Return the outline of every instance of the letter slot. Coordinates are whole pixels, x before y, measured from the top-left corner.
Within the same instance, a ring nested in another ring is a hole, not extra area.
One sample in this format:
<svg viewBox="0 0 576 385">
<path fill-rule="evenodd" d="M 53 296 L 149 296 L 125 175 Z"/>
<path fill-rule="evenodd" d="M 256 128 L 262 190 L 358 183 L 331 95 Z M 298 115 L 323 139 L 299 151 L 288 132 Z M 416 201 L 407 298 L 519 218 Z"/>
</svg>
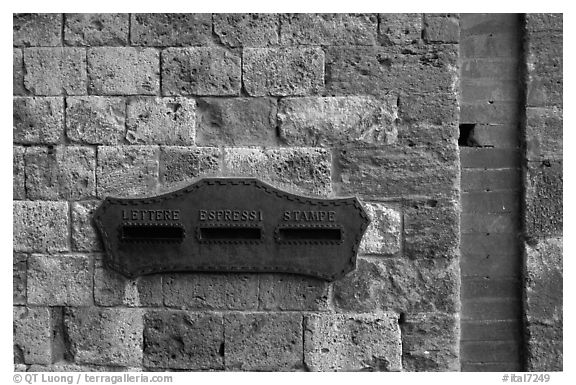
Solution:
<svg viewBox="0 0 576 385">
<path fill-rule="evenodd" d="M 181 242 L 184 238 L 184 227 L 177 225 L 160 225 L 138 224 L 126 224 L 121 226 L 120 232 L 122 241 L 131 242 L 145 242 L 166 241 Z"/>
<path fill-rule="evenodd" d="M 262 237 L 262 229 L 258 227 L 239 227 L 223 226 L 219 227 L 213 226 L 215 227 L 199 227 L 197 232 L 199 241 L 204 242 L 242 242 L 261 241 Z"/>
<path fill-rule="evenodd" d="M 316 242 L 337 243 L 342 241 L 343 239 L 342 229 L 335 227 L 281 227 L 277 229 L 276 238 L 279 242 L 288 242 L 292 243 L 307 242 Z"/>
</svg>

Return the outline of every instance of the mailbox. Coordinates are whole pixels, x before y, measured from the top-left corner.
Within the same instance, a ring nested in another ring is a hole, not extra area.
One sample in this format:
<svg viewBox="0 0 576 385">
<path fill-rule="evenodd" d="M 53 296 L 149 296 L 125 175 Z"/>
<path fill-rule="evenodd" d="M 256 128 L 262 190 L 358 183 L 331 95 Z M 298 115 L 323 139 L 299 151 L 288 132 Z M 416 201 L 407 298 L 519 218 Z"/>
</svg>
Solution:
<svg viewBox="0 0 576 385">
<path fill-rule="evenodd" d="M 162 272 L 194 271 L 215 272 L 277 272 L 301 274 L 331 280 L 341 277 L 355 268 L 357 251 L 362 237 L 369 223 L 369 218 L 356 198 L 320 199 L 301 196 L 282 191 L 254 178 L 206 178 L 179 190 L 154 197 L 133 199 L 107 197 L 95 212 L 94 221 L 102 237 L 106 253 L 105 265 L 129 277 Z"/>
</svg>

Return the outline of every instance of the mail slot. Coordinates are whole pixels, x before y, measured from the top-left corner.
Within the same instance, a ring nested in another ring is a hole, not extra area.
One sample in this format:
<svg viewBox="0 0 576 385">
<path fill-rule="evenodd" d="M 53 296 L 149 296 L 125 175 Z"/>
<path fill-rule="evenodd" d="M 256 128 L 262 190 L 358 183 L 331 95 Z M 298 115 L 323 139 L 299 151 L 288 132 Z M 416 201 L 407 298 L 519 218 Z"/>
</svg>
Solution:
<svg viewBox="0 0 576 385">
<path fill-rule="evenodd" d="M 106 253 L 104 260 L 106 266 L 132 278 L 139 275 L 163 272 L 201 271 L 212 272 L 256 272 L 304 274 L 332 281 L 355 269 L 356 256 L 361 239 L 369 223 L 368 217 L 357 198 L 320 199 L 302 196 L 282 191 L 254 178 L 206 178 L 174 192 L 146 198 L 106 198 L 94 214 L 94 221 L 101 235 Z"/>
</svg>

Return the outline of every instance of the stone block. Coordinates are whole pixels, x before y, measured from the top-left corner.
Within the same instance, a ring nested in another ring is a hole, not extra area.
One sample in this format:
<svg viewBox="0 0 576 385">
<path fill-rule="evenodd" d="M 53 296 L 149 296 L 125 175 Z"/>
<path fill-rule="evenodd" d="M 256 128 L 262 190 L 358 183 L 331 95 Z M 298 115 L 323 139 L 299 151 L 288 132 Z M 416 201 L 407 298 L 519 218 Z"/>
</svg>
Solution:
<svg viewBox="0 0 576 385">
<path fill-rule="evenodd" d="M 398 313 L 413 312 L 432 312 L 436 311 L 452 313 L 459 311 L 460 301 L 460 280 L 458 260 L 419 260 L 358 258 L 356 270 L 334 283 L 333 295 L 335 308 L 343 312 L 371 312 L 379 310 L 386 311 L 394 311 Z"/>
<path fill-rule="evenodd" d="M 76 364 L 87 364 L 140 367 L 142 362 L 142 352 L 143 318 L 142 311 L 138 309 L 82 307 L 78 308 L 64 308 L 64 327 L 68 337 L 70 352 Z"/>
<path fill-rule="evenodd" d="M 555 161 L 561 161 L 563 156 L 563 110 L 555 108 L 542 108 L 526 107 L 526 156 L 528 161 L 550 160 Z"/>
<path fill-rule="evenodd" d="M 13 255 L 13 304 L 20 304 L 24 305 L 27 301 L 27 294 L 26 290 L 27 284 L 27 254 L 15 253 Z"/>
<path fill-rule="evenodd" d="M 104 13 L 96 14 L 81 13 L 79 14 L 65 14 L 64 40 L 67 45 L 76 46 L 124 46 L 128 44 L 129 28 L 129 14 Z"/>
<path fill-rule="evenodd" d="M 347 145 L 374 145 L 391 144 L 395 142 L 397 137 L 397 130 L 396 123 L 398 116 L 396 97 L 388 97 L 380 100 L 372 97 L 354 96 L 350 97 L 322 97 L 284 98 L 280 101 L 278 117 L 280 136 L 282 142 L 291 146 L 318 146 L 329 147 Z"/>
<path fill-rule="evenodd" d="M 93 302 L 93 262 L 90 257 L 78 255 L 64 255 L 56 256 L 32 255 L 28 260 L 27 290 L 28 296 L 28 303 L 33 305 L 54 306 L 90 306 Z"/>
<path fill-rule="evenodd" d="M 382 45 L 403 45 L 420 42 L 422 32 L 422 14 L 398 13 L 392 14 L 379 14 L 379 21 L 378 30 L 379 40 Z"/>
<path fill-rule="evenodd" d="M 122 143 L 126 129 L 125 126 L 126 104 L 123 98 L 117 97 L 84 96 L 82 97 L 70 97 L 66 99 L 66 136 L 73 142 L 85 144 L 101 144 L 112 145 Z"/>
<path fill-rule="evenodd" d="M 536 238 L 561 235 L 563 230 L 563 162 L 554 162 L 545 161 L 541 162 L 528 162 L 525 185 L 525 210 L 524 215 L 526 234 L 527 238 Z"/>
<path fill-rule="evenodd" d="M 22 200 L 26 198 L 25 179 L 25 165 L 24 161 L 25 147 L 19 146 L 13 146 L 13 200 Z"/>
<path fill-rule="evenodd" d="M 14 97 L 13 102 L 13 140 L 15 143 L 30 144 L 54 144 L 58 143 L 62 140 L 64 131 L 64 103 L 63 98 L 57 97 Z"/>
<path fill-rule="evenodd" d="M 563 324 L 562 320 L 554 322 L 534 322 L 529 320 L 528 327 L 528 336 L 526 356 L 527 366 L 526 370 L 534 372 L 550 372 L 563 371 Z"/>
<path fill-rule="evenodd" d="M 459 106 L 456 93 L 452 92 L 444 92 L 435 94 L 427 94 L 411 93 L 400 95 L 398 99 L 398 116 L 402 123 L 407 123 L 410 125 L 418 124 L 421 126 L 428 124 L 432 125 L 445 126 L 456 125 L 459 121 Z"/>
<path fill-rule="evenodd" d="M 156 49 L 150 48 L 116 47 L 97 47 L 88 49 L 87 53 L 88 73 L 89 80 L 88 89 L 91 94 L 100 95 L 155 95 L 159 93 L 160 87 L 160 64 L 159 53 Z"/>
<path fill-rule="evenodd" d="M 25 155 L 25 168 L 27 197 L 31 199 L 55 200 L 62 199 L 71 200 L 91 198 L 95 195 L 96 184 L 95 179 L 96 158 L 95 149 L 87 147 L 59 146 L 55 147 L 27 147 Z"/>
<path fill-rule="evenodd" d="M 520 32 L 521 28 L 518 24 L 519 19 L 518 14 L 513 14 L 509 13 L 504 16 L 506 17 L 498 18 L 491 17 L 492 20 L 485 20 L 481 26 L 470 26 L 469 31 L 462 30 L 460 38 L 460 54 L 463 59 L 476 58 L 484 58 L 489 59 L 518 57 L 521 44 Z M 494 31 L 492 26 L 494 22 L 499 23 L 505 23 L 507 26 L 506 30 L 500 31 Z M 517 28 L 512 27 L 513 23 L 517 25 Z"/>
<path fill-rule="evenodd" d="M 35 46 L 61 46 L 62 22 L 62 14 L 54 13 L 17 13 L 13 15 L 13 45 L 26 47 Z"/>
<path fill-rule="evenodd" d="M 459 195 L 459 185 L 458 181 L 459 165 L 457 154 L 453 152 L 426 148 L 420 145 L 411 146 L 390 146 L 386 148 L 362 149 L 346 148 L 336 152 L 336 162 L 339 173 L 336 177 L 335 188 L 338 194 L 357 194 L 365 198 L 376 197 L 399 197 L 411 195 L 457 199 Z"/>
<path fill-rule="evenodd" d="M 158 167 L 159 151 L 157 146 L 101 146 L 98 151 L 96 176 L 98 181 L 97 193 L 100 198 L 109 195 L 130 197 L 136 195 L 155 195 L 158 182 Z"/>
<path fill-rule="evenodd" d="M 526 26 L 529 33 L 547 31 L 552 31 L 563 32 L 563 13 L 529 13 L 525 15 L 526 19 Z"/>
<path fill-rule="evenodd" d="M 326 76 L 325 93 L 329 95 L 355 95 L 359 94 L 376 95 L 383 95 L 393 92 L 408 94 L 428 94 L 449 93 L 453 94 L 457 93 L 458 65 L 458 50 L 457 45 L 449 44 L 438 44 L 434 45 L 412 46 L 405 48 L 392 46 L 378 47 L 329 47 L 326 51 Z"/>
<path fill-rule="evenodd" d="M 406 315 L 400 325 L 402 336 L 402 358 L 404 371 L 431 372 L 460 371 L 459 347 L 460 323 L 458 315 L 437 313 L 415 313 Z"/>
<path fill-rule="evenodd" d="M 295 310 L 311 310 L 322 311 L 329 310 L 329 283 L 323 280 L 304 276 L 287 274 L 261 274 L 259 277 L 259 310 L 274 310 L 278 311 Z"/>
<path fill-rule="evenodd" d="M 459 255 L 460 237 L 460 211 L 455 201 L 449 201 L 430 199 L 416 200 L 406 201 L 404 205 L 404 255 L 409 258 L 413 259 L 432 258 L 454 258 Z"/>
<path fill-rule="evenodd" d="M 331 162 L 329 150 L 310 148 L 293 148 L 264 150 L 247 148 L 225 148 L 224 153 L 224 173 L 229 176 L 256 177 L 279 188 L 294 192 L 317 196 L 326 196 L 331 194 Z"/>
<path fill-rule="evenodd" d="M 460 27 L 459 20 L 456 16 L 449 15 L 425 15 L 424 22 L 423 38 L 428 43 L 458 43 L 460 35 Z"/>
<path fill-rule="evenodd" d="M 68 215 L 68 202 L 21 201 L 13 201 L 13 247 L 14 251 L 27 252 L 42 252 L 46 251 L 51 252 L 66 251 L 69 249 L 68 240 L 68 228 L 69 224 Z"/>
<path fill-rule="evenodd" d="M 160 154 L 160 181 L 162 189 L 164 190 L 182 187 L 191 183 L 200 177 L 215 176 L 221 171 L 221 154 L 220 149 L 212 147 L 189 147 L 171 146 L 169 147 L 161 147 Z"/>
<path fill-rule="evenodd" d="M 196 140 L 199 145 L 216 146 L 226 145 L 231 146 L 248 146 L 252 145 L 273 146 L 278 144 L 276 129 L 277 121 L 277 101 L 272 98 L 206 98 L 198 99 L 197 112 L 198 123 L 196 133 Z"/>
<path fill-rule="evenodd" d="M 254 13 L 250 14 L 245 13 L 227 14 L 219 14 L 213 14 L 214 22 L 214 32 L 218 37 L 221 43 L 229 47 L 265 47 L 278 45 L 279 41 L 279 16 L 276 14 Z"/>
<path fill-rule="evenodd" d="M 15 363 L 36 364 L 51 364 L 53 360 L 52 349 L 52 341 L 51 318 L 50 309 L 46 307 L 33 307 L 29 308 L 21 306 L 13 306 L 13 336 L 14 358 Z"/>
<path fill-rule="evenodd" d="M 320 14 L 301 13 L 297 14 L 280 14 L 280 32 L 282 45 L 297 46 L 308 45 L 321 46 L 355 45 L 353 46 L 371 45 L 375 45 L 377 38 L 377 30 L 378 20 L 377 15 L 371 14 L 353 14 L 347 13 L 330 14 L 326 13 Z"/>
<path fill-rule="evenodd" d="M 13 95 L 22 95 L 26 94 L 26 90 L 24 86 L 24 66 L 22 49 L 13 48 Z"/>
<path fill-rule="evenodd" d="M 131 14 L 131 25 L 130 38 L 132 45 L 165 47 L 170 46 L 196 46 L 209 44 L 212 40 L 212 15 L 209 13 L 153 13 L 149 14 Z"/>
<path fill-rule="evenodd" d="M 460 103 L 461 111 L 461 121 L 466 122 L 472 122 L 478 124 L 515 124 L 521 111 L 517 101 L 495 101 L 492 103 L 483 101 L 481 102 L 471 102 L 473 103 L 463 102 Z"/>
<path fill-rule="evenodd" d="M 486 169 L 461 169 L 461 187 L 464 192 L 482 192 L 499 191 L 497 190 L 512 192 L 519 191 L 521 184 L 520 172 L 516 169 Z"/>
<path fill-rule="evenodd" d="M 364 202 L 363 206 L 371 220 L 370 224 L 364 235 L 359 248 L 359 254 L 396 255 L 401 251 L 402 243 L 402 216 L 398 209 L 379 203 L 368 203 Z"/>
<path fill-rule="evenodd" d="M 179 273 L 165 276 L 163 282 L 164 305 L 169 306 L 190 309 L 240 310 L 258 309 L 258 276 L 254 274 L 235 274 Z"/>
<path fill-rule="evenodd" d="M 95 260 L 94 277 L 94 301 L 99 306 L 126 306 L 130 307 L 153 306 L 163 306 L 162 289 L 162 275 L 157 274 L 141 276 L 133 279 L 129 279 L 105 266 L 104 265 L 102 259 Z"/>
<path fill-rule="evenodd" d="M 241 87 L 241 58 L 239 53 L 218 47 L 196 47 L 192 48 L 167 48 L 162 53 L 162 94 L 167 95 L 199 95 L 204 96 L 239 95 Z"/>
<path fill-rule="evenodd" d="M 225 369 L 229 371 L 293 371 L 303 368 L 303 331 L 302 326 L 303 322 L 302 315 L 297 313 L 231 313 L 224 316 L 225 356 Z"/>
<path fill-rule="evenodd" d="M 527 106 L 557 106 L 561 107 L 563 103 L 563 34 L 556 32 L 544 32 L 531 34 L 527 38 L 528 42 L 527 47 L 527 89 L 526 102 Z"/>
<path fill-rule="evenodd" d="M 402 371 L 402 361 L 401 356 L 402 344 L 401 337 L 396 315 L 392 313 L 377 313 L 375 314 L 318 314 L 306 316 L 304 334 L 304 358 L 306 367 L 313 371 Z"/>
<path fill-rule="evenodd" d="M 222 315 L 198 313 L 179 311 L 148 311 L 144 317 L 144 353 L 143 366 L 148 367 L 171 369 L 204 370 L 221 370 L 224 366 L 224 330 Z"/>
<path fill-rule="evenodd" d="M 71 238 L 73 251 L 83 251 L 87 252 L 94 251 L 102 251 L 102 246 L 100 238 L 92 221 L 92 217 L 94 212 L 101 202 L 99 201 L 84 201 L 80 202 L 71 202 Z"/>
<path fill-rule="evenodd" d="M 526 298 L 525 309 L 528 319 L 547 320 L 554 322 L 562 321 L 563 307 L 563 238 L 549 238 L 538 241 L 535 245 L 527 244 L 525 248 L 526 252 Z"/>
<path fill-rule="evenodd" d="M 126 138 L 129 143 L 135 144 L 194 145 L 196 125 L 196 116 L 195 114 L 196 104 L 195 100 L 186 98 L 133 97 L 129 99 L 127 103 L 127 129 Z"/>
<path fill-rule="evenodd" d="M 251 96 L 299 96 L 320 93 L 324 86 L 324 52 L 319 48 L 246 48 L 243 52 L 242 70 L 243 74 L 243 83 L 247 93 Z"/>
<path fill-rule="evenodd" d="M 23 50 L 24 54 L 24 86 L 26 90 L 36 95 L 85 95 L 87 88 L 87 78 L 86 53 L 84 49 L 76 48 L 61 47 L 59 48 L 27 48 Z"/>
</svg>

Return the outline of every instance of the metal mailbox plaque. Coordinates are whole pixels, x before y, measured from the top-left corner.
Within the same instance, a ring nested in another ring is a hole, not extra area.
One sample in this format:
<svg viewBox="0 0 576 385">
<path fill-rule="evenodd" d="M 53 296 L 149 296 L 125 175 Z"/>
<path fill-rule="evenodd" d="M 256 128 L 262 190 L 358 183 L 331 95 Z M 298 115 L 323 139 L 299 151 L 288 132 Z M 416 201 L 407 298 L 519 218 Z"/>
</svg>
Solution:
<svg viewBox="0 0 576 385">
<path fill-rule="evenodd" d="M 182 189 L 155 197 L 132 199 L 106 198 L 94 214 L 94 221 L 102 236 L 106 253 L 105 265 L 129 277 L 160 272 L 198 271 L 211 272 L 273 272 L 296 273 L 331 280 L 338 279 L 355 268 L 356 256 L 360 241 L 369 223 L 369 218 L 356 198 L 332 199 L 319 199 L 300 196 L 279 190 L 254 178 L 207 178 Z"/>
</svg>

